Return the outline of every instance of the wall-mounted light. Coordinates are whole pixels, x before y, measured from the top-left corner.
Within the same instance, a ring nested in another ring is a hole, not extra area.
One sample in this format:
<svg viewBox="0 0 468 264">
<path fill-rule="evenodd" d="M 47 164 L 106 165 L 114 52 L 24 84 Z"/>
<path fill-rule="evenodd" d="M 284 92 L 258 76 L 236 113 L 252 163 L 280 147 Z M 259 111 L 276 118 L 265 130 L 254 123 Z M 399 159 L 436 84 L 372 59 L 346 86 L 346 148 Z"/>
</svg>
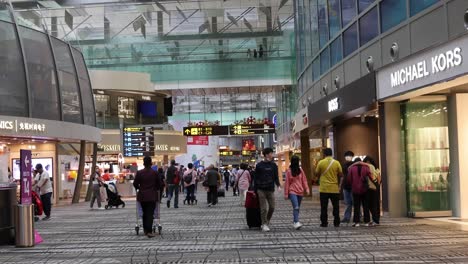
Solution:
<svg viewBox="0 0 468 264">
<path fill-rule="evenodd" d="M 309 104 L 310 104 L 314 101 L 313 100 L 312 96 L 309 95 L 307 99 L 308 99 Z"/>
<path fill-rule="evenodd" d="M 468 8 L 465 12 L 464 17 L 464 21 L 465 29 L 468 30 Z"/>
<path fill-rule="evenodd" d="M 334 85 L 336 89 L 339 89 L 340 87 L 340 77 L 337 75 L 334 80 Z"/>
<path fill-rule="evenodd" d="M 322 90 L 321 92 L 322 96 L 327 96 L 328 94 L 328 86 L 326 82 L 323 87 L 322 85 Z"/>
<path fill-rule="evenodd" d="M 366 61 L 366 67 L 368 71 L 369 72 L 373 71 L 374 67 L 374 61 L 372 56 L 369 56 L 367 60 Z"/>
<path fill-rule="evenodd" d="M 303 99 L 302 104 L 303 108 L 304 107 L 308 104 L 307 103 L 306 99 Z"/>
<path fill-rule="evenodd" d="M 399 47 L 397 43 L 393 43 L 390 49 L 390 54 L 392 61 L 394 61 L 398 59 L 399 55 Z"/>
</svg>

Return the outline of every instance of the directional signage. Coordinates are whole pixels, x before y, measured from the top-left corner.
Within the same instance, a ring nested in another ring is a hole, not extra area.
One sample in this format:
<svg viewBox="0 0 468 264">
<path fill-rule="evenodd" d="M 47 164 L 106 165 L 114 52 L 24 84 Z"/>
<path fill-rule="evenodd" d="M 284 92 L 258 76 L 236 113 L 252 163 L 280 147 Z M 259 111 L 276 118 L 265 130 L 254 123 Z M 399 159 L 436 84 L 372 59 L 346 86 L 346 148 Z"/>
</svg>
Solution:
<svg viewBox="0 0 468 264">
<path fill-rule="evenodd" d="M 244 135 L 263 134 L 271 134 L 275 133 L 275 126 L 272 124 L 252 124 L 250 125 L 238 125 L 230 126 L 230 134 L 233 135 Z"/>
<path fill-rule="evenodd" d="M 126 157 L 135 157 L 154 156 L 155 145 L 154 140 L 154 127 L 124 127 L 123 132 L 123 155 Z"/>
<path fill-rule="evenodd" d="M 202 127 L 184 127 L 183 129 L 184 136 L 209 136 L 224 135 L 228 135 L 229 133 L 229 126 L 204 126 Z"/>
<path fill-rule="evenodd" d="M 20 150 L 20 203 L 24 205 L 30 205 L 32 202 L 32 182 L 31 167 L 32 169 L 31 158 L 32 154 L 30 150 Z"/>
</svg>

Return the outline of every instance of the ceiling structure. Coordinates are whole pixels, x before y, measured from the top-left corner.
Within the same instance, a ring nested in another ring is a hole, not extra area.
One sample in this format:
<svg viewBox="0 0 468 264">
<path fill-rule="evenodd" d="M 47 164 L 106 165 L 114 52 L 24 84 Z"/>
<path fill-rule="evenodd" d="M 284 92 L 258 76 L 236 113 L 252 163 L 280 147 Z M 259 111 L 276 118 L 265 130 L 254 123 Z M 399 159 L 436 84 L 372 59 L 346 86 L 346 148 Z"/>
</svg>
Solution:
<svg viewBox="0 0 468 264">
<path fill-rule="evenodd" d="M 83 51 L 88 68 L 151 73 L 151 80 L 154 84 L 204 82 L 214 81 L 214 83 L 243 80 L 256 81 L 257 86 L 239 87 L 222 87 L 195 89 L 172 89 L 164 88 L 169 86 L 159 85 L 158 92 L 174 95 L 174 113 L 198 112 L 263 111 L 264 107 L 275 107 L 275 93 L 290 85 L 294 60 L 294 19 L 293 0 L 196 0 L 192 1 L 176 0 L 144 1 L 82 0 L 64 0 L 46 1 L 12 0 L 20 24 L 50 33 L 51 35 L 69 42 Z M 259 50 L 261 45 L 263 50 L 263 58 L 254 58 L 254 49 Z M 280 85 L 264 86 L 263 80 L 275 80 Z"/>
</svg>

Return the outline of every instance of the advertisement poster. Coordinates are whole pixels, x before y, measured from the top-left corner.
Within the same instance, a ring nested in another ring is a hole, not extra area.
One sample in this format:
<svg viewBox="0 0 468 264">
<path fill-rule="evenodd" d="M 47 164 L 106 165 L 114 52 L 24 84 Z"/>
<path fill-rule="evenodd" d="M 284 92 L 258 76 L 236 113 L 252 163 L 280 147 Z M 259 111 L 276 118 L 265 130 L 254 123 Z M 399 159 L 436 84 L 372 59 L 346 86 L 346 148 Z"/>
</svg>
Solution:
<svg viewBox="0 0 468 264">
<path fill-rule="evenodd" d="M 255 151 L 256 149 L 255 142 L 256 141 L 252 138 L 248 139 L 243 139 L 242 142 L 242 150 L 245 151 Z"/>
<path fill-rule="evenodd" d="M 20 203 L 24 205 L 30 205 L 32 201 L 32 180 L 31 165 L 32 167 L 31 160 L 31 156 L 32 154 L 30 150 L 20 150 Z"/>
<path fill-rule="evenodd" d="M 53 177 L 54 172 L 53 167 L 53 159 L 51 158 L 32 158 L 31 161 L 31 167 L 30 171 L 32 172 L 37 164 L 39 164 L 39 163 L 43 165 L 44 170 L 48 172 L 51 179 L 55 179 Z M 20 160 L 18 159 L 13 159 L 12 173 L 14 178 L 17 180 L 20 180 L 20 174 L 21 176 L 20 169 Z"/>
</svg>

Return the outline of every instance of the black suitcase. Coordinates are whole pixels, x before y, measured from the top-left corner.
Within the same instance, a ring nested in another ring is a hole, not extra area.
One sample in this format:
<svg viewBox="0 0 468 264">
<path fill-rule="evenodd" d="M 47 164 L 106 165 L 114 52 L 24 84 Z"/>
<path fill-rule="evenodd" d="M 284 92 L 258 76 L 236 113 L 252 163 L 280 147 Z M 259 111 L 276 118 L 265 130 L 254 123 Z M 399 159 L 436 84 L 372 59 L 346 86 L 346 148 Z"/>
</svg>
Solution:
<svg viewBox="0 0 468 264">
<path fill-rule="evenodd" d="M 246 216 L 247 224 L 249 228 L 257 228 L 261 227 L 261 213 L 259 208 L 246 208 Z"/>
<path fill-rule="evenodd" d="M 225 189 L 221 188 L 219 188 L 218 191 L 218 197 L 225 197 Z"/>
</svg>

